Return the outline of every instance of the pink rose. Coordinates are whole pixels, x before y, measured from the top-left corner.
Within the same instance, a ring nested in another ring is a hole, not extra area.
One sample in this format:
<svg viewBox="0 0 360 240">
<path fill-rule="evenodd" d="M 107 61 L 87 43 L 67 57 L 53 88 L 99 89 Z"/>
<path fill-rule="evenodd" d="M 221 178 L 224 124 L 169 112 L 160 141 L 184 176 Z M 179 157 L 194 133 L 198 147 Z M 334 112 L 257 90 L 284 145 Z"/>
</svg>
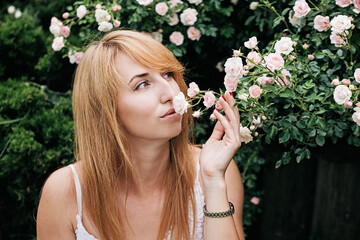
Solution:
<svg viewBox="0 0 360 240">
<path fill-rule="evenodd" d="M 183 11 L 184 12 L 180 15 L 180 19 L 183 24 L 183 25 L 187 26 L 191 26 L 192 25 L 197 21 L 197 17 L 198 13 L 195 9 L 189 8 L 187 8 L 187 9 Z"/>
<path fill-rule="evenodd" d="M 260 199 L 257 197 L 252 197 L 250 201 L 252 204 L 257 205 L 260 203 Z"/>
<path fill-rule="evenodd" d="M 184 40 L 184 37 L 182 33 L 177 31 L 175 31 L 170 35 L 169 39 L 170 37 L 170 42 L 171 42 L 178 46 L 182 44 Z"/>
<path fill-rule="evenodd" d="M 169 0 L 168 3 L 170 4 L 170 8 L 173 9 L 179 6 L 178 4 L 181 4 L 184 3 L 180 0 Z M 174 12 L 178 12 L 182 10 L 181 9 L 178 9 Z"/>
<path fill-rule="evenodd" d="M 284 60 L 280 54 L 278 53 L 272 53 L 267 56 L 264 57 L 266 64 L 266 65 L 271 71 L 280 70 L 284 65 Z"/>
<path fill-rule="evenodd" d="M 204 99 L 203 103 L 205 107 L 209 108 L 214 105 L 215 101 L 215 97 L 213 93 L 211 92 L 206 92 L 203 98 L 204 98 Z"/>
<path fill-rule="evenodd" d="M 199 118 L 201 114 L 199 110 L 197 111 L 196 111 L 191 115 L 195 118 Z"/>
<path fill-rule="evenodd" d="M 340 82 L 339 79 L 333 79 L 331 83 L 332 85 L 337 86 L 341 83 Z"/>
<path fill-rule="evenodd" d="M 352 82 L 348 79 L 343 79 L 341 82 L 346 85 L 350 85 L 351 83 Z"/>
<path fill-rule="evenodd" d="M 252 51 L 247 55 L 248 60 L 247 58 L 247 61 L 246 59 L 247 65 L 251 66 L 255 64 L 259 64 L 261 61 L 261 57 L 259 53 Z M 255 63 L 250 62 L 248 59 L 252 60 Z"/>
<path fill-rule="evenodd" d="M 360 83 L 360 68 L 357 68 L 354 73 L 354 77 L 356 82 Z"/>
<path fill-rule="evenodd" d="M 311 10 L 309 6 L 305 0 L 297 0 L 294 5 L 293 9 L 295 13 L 294 16 L 298 18 L 301 18 L 306 16 L 310 11 Z"/>
<path fill-rule="evenodd" d="M 360 108 L 360 102 L 359 102 L 355 104 L 356 106 L 356 107 Z"/>
<path fill-rule="evenodd" d="M 314 19 L 314 27 L 317 31 L 321 32 L 326 31 L 330 28 L 330 21 L 328 16 L 324 16 L 326 17 L 319 15 L 317 15 Z"/>
<path fill-rule="evenodd" d="M 121 22 L 119 20 L 115 20 L 113 23 L 113 26 L 116 28 L 120 26 Z"/>
<path fill-rule="evenodd" d="M 274 78 L 270 77 L 268 77 L 265 75 L 262 76 L 257 79 L 257 81 L 260 85 L 264 87 L 268 84 L 273 84 L 274 82 Z"/>
<path fill-rule="evenodd" d="M 305 45 L 304 43 L 302 47 L 304 48 L 302 49 L 306 49 L 305 50 L 309 48 L 309 45 L 305 43 Z"/>
<path fill-rule="evenodd" d="M 81 19 L 86 15 L 87 11 L 86 7 L 84 5 L 80 5 L 77 9 L 76 11 L 77 13 L 78 18 Z"/>
<path fill-rule="evenodd" d="M 332 32 L 330 36 L 331 43 L 333 44 L 337 47 L 342 47 L 346 45 L 346 38 L 345 40 L 339 35 L 335 32 Z"/>
<path fill-rule="evenodd" d="M 256 47 L 258 43 L 257 39 L 254 35 L 254 37 L 252 37 L 247 41 L 244 43 L 244 46 L 249 49 L 252 49 Z"/>
<path fill-rule="evenodd" d="M 169 14 L 168 17 L 170 19 L 170 23 L 167 23 L 171 26 L 175 26 L 174 25 L 178 24 L 179 20 L 178 16 L 174 11 L 172 14 L 172 18 Z"/>
<path fill-rule="evenodd" d="M 231 75 L 226 74 L 224 79 L 224 83 L 226 90 L 230 92 L 234 92 L 237 88 L 238 84 L 238 78 L 235 78 Z"/>
<path fill-rule="evenodd" d="M 282 79 L 278 79 L 281 86 L 282 84 L 282 86 L 287 85 L 287 86 L 291 85 L 291 82 L 289 81 L 290 80 L 291 76 L 290 72 L 288 70 L 284 69 L 281 72 L 282 75 Z M 287 76 L 288 78 L 289 76 L 289 80 L 288 80 Z"/>
<path fill-rule="evenodd" d="M 188 105 L 189 105 L 185 98 L 184 94 L 181 92 L 179 92 L 179 94 L 173 98 L 173 104 L 175 112 L 181 114 L 179 115 L 183 115 L 186 111 L 187 112 Z"/>
<path fill-rule="evenodd" d="M 353 0 L 354 8 L 355 6 L 356 10 L 360 11 L 360 0 Z"/>
<path fill-rule="evenodd" d="M 67 19 L 69 16 L 69 12 L 64 12 L 62 15 L 62 17 L 63 19 Z"/>
<path fill-rule="evenodd" d="M 65 37 L 66 38 L 69 36 L 70 32 L 70 28 L 67 26 L 62 26 L 60 29 L 60 31 L 61 35 Z"/>
<path fill-rule="evenodd" d="M 187 95 L 191 98 L 195 97 L 200 91 L 199 87 L 198 86 L 195 82 L 192 82 L 189 84 L 189 88 L 187 90 Z"/>
<path fill-rule="evenodd" d="M 295 56 L 291 55 L 290 57 L 289 55 L 289 60 L 292 61 L 296 58 Z"/>
<path fill-rule="evenodd" d="M 189 27 L 187 31 L 187 35 L 189 39 L 194 41 L 195 40 L 199 41 L 198 40 L 200 39 L 201 35 L 201 34 L 199 30 L 192 26 L 190 27 Z"/>
<path fill-rule="evenodd" d="M 259 98 L 262 92 L 261 88 L 257 85 L 254 85 L 249 88 L 249 93 L 252 98 Z"/>
<path fill-rule="evenodd" d="M 79 64 L 83 56 L 83 52 L 76 52 L 74 55 L 75 62 L 78 64 Z"/>
<path fill-rule="evenodd" d="M 344 103 L 344 106 L 347 108 L 351 108 L 353 104 L 351 101 L 348 101 Z"/>
<path fill-rule="evenodd" d="M 159 2 L 161 3 L 157 3 L 155 7 L 155 12 L 160 15 L 163 16 L 167 13 L 169 8 L 165 2 Z"/>
<path fill-rule="evenodd" d="M 350 0 L 336 0 L 336 4 L 341 7 L 346 7 L 350 5 L 352 1 Z"/>
<path fill-rule="evenodd" d="M 54 51 L 60 51 L 64 46 L 64 39 L 61 35 L 61 37 L 55 37 L 53 41 L 52 47 Z"/>
<path fill-rule="evenodd" d="M 311 61 L 315 59 L 315 56 L 311 54 L 309 54 L 308 57 L 309 60 Z"/>
<path fill-rule="evenodd" d="M 231 57 L 233 58 L 228 58 L 224 65 L 226 74 L 231 76 L 233 78 L 237 78 L 237 79 L 242 77 L 244 72 L 243 65 L 241 58 L 237 57 Z"/>
<path fill-rule="evenodd" d="M 233 56 L 235 57 L 239 57 L 241 55 L 241 51 L 239 50 L 233 50 Z"/>
<path fill-rule="evenodd" d="M 349 85 L 349 90 L 353 91 L 354 89 L 355 91 L 355 86 L 353 85 Z"/>
<path fill-rule="evenodd" d="M 352 116 L 353 121 L 358 125 L 360 126 L 360 111 L 355 111 Z"/>
</svg>

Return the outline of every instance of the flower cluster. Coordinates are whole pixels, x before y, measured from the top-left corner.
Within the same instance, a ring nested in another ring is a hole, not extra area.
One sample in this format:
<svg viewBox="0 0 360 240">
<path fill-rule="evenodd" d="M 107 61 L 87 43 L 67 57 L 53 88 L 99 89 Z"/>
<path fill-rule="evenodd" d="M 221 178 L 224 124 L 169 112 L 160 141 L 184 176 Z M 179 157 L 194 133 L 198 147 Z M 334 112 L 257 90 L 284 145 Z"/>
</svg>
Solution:
<svg viewBox="0 0 360 240">
<path fill-rule="evenodd" d="M 54 51 L 67 50 L 69 59 L 71 63 L 78 63 L 79 57 L 73 57 L 78 53 L 82 53 L 82 46 L 94 37 L 90 34 L 96 27 L 100 34 L 113 30 L 120 27 L 137 30 L 149 35 L 166 45 L 176 56 L 180 56 L 186 53 L 186 46 L 193 41 L 198 42 L 203 35 L 215 37 L 214 30 L 216 30 L 211 22 L 208 14 L 212 14 L 221 13 L 225 10 L 214 3 L 205 6 L 202 0 L 189 0 L 185 1 L 177 0 L 167 0 L 163 1 L 149 0 L 137 0 L 130 4 L 122 6 L 115 1 L 111 3 L 104 1 L 103 4 L 86 1 L 76 1 L 73 6 L 67 7 L 68 11 L 62 14 L 62 21 L 55 16 L 51 20 L 50 31 L 54 37 L 52 47 Z M 233 8 L 227 8 L 226 11 L 230 10 Z"/>
<path fill-rule="evenodd" d="M 255 35 L 244 42 L 242 47 L 233 51 L 232 57 L 228 58 L 224 65 L 225 74 L 224 84 L 227 91 L 236 93 L 236 104 L 242 115 L 242 132 L 248 132 L 255 136 L 259 135 L 258 130 L 267 143 L 276 140 L 281 144 L 287 145 L 292 140 L 289 151 L 284 154 L 282 159 L 278 161 L 277 166 L 287 162 L 292 154 L 296 155 L 297 162 L 310 157 L 309 147 L 323 146 L 326 138 L 330 139 L 335 142 L 347 134 L 349 144 L 360 146 L 360 64 L 353 60 L 359 55 L 360 48 L 359 33 L 360 23 L 356 15 L 359 8 L 360 1 L 346 1 L 334 0 L 332 4 L 322 4 L 322 0 L 318 7 L 311 2 L 311 8 L 306 0 L 297 0 L 292 8 L 288 8 L 280 15 L 269 1 L 263 0 L 256 7 L 267 7 L 275 12 L 279 17 L 274 21 L 278 24 L 283 22 L 286 28 L 281 34 L 275 35 L 275 39 L 264 49 L 259 49 L 259 41 Z M 188 92 L 190 106 L 198 106 L 202 97 L 205 110 L 198 110 L 193 114 L 197 117 L 213 105 L 217 109 L 216 98 L 222 95 L 211 91 L 200 91 L 195 83 L 191 83 Z M 285 20 L 284 15 L 288 13 L 291 17 L 289 26 Z M 245 142 L 252 141 L 249 137 Z"/>
<path fill-rule="evenodd" d="M 12 5 L 10 5 L 7 10 L 9 14 L 14 15 L 15 18 L 20 18 L 22 15 L 22 13 L 20 9 L 16 9 L 16 7 Z"/>
</svg>

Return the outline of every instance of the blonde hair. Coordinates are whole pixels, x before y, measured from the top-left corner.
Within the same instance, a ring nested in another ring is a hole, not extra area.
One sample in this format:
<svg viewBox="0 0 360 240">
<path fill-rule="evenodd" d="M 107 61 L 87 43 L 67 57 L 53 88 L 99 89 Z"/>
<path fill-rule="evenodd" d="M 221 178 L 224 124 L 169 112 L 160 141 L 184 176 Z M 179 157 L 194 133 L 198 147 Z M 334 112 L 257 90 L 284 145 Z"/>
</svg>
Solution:
<svg viewBox="0 0 360 240">
<path fill-rule="evenodd" d="M 107 34 L 99 41 L 90 45 L 85 52 L 76 72 L 73 89 L 73 107 L 75 127 L 75 157 L 82 165 L 81 183 L 84 190 L 84 208 L 97 229 L 100 239 L 126 239 L 124 228 L 123 210 L 116 204 L 119 197 L 119 178 L 125 179 L 125 186 L 135 176 L 130 154 L 130 147 L 127 143 L 126 137 L 127 132 L 118 120 L 117 107 L 118 90 L 121 85 L 121 79 L 115 67 L 115 55 L 120 52 L 125 54 L 146 68 L 163 72 L 173 72 L 181 91 L 185 93 L 187 88 L 183 77 L 184 69 L 171 52 L 165 47 L 150 37 L 136 31 L 118 30 Z M 195 176 L 189 140 L 189 129 L 192 129 L 192 122 L 191 111 L 183 116 L 181 133 L 170 141 L 170 167 L 164 180 L 166 184 L 166 192 L 160 226 L 157 238 L 163 240 L 171 229 L 172 239 L 190 239 L 189 214 L 189 206 L 195 216 L 195 201 L 193 193 L 193 187 Z M 192 227 L 195 229 L 195 219 Z"/>
</svg>

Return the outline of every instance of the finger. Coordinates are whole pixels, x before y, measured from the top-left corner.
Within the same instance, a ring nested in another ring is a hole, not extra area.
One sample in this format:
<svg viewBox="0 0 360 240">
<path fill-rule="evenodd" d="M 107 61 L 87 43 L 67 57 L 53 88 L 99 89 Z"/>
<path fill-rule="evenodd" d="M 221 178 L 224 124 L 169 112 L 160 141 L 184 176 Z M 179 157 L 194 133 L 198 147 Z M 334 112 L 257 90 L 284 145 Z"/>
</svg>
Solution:
<svg viewBox="0 0 360 240">
<path fill-rule="evenodd" d="M 226 100 L 229 104 L 233 111 L 236 117 L 240 120 L 240 115 L 238 109 L 235 105 L 236 102 L 232 93 L 227 91 L 224 95 Z"/>
<path fill-rule="evenodd" d="M 213 131 L 210 137 L 210 139 L 221 140 L 225 132 L 225 130 L 223 126 L 220 121 L 217 121 L 217 122 L 214 127 Z M 214 116 L 216 111 L 217 113 L 217 111 L 216 109 L 214 112 Z"/>
<path fill-rule="evenodd" d="M 235 139 L 236 136 L 235 135 L 234 129 L 229 122 L 229 120 L 219 112 L 215 110 L 214 113 L 215 116 L 221 124 L 224 130 L 223 129 L 223 133 L 225 130 L 225 133 L 229 138 L 234 139 Z"/>
<path fill-rule="evenodd" d="M 219 100 L 222 107 L 225 113 L 225 114 L 231 123 L 238 123 L 239 121 L 239 120 L 236 115 L 231 106 L 222 98 L 219 99 Z"/>
</svg>

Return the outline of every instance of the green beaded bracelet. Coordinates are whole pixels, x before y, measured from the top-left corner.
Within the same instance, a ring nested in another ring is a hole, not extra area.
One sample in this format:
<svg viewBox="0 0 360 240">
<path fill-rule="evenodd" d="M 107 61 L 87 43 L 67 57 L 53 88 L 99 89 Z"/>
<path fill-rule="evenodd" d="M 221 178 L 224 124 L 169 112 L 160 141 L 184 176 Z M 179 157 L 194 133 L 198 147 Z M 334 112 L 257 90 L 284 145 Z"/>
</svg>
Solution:
<svg viewBox="0 0 360 240">
<path fill-rule="evenodd" d="M 216 218 L 220 218 L 229 216 L 234 214 L 235 210 L 233 204 L 230 202 L 229 201 L 230 209 L 228 211 L 222 212 L 208 212 L 206 208 L 206 205 L 204 205 L 203 210 L 205 216 L 207 217 Z"/>
</svg>

